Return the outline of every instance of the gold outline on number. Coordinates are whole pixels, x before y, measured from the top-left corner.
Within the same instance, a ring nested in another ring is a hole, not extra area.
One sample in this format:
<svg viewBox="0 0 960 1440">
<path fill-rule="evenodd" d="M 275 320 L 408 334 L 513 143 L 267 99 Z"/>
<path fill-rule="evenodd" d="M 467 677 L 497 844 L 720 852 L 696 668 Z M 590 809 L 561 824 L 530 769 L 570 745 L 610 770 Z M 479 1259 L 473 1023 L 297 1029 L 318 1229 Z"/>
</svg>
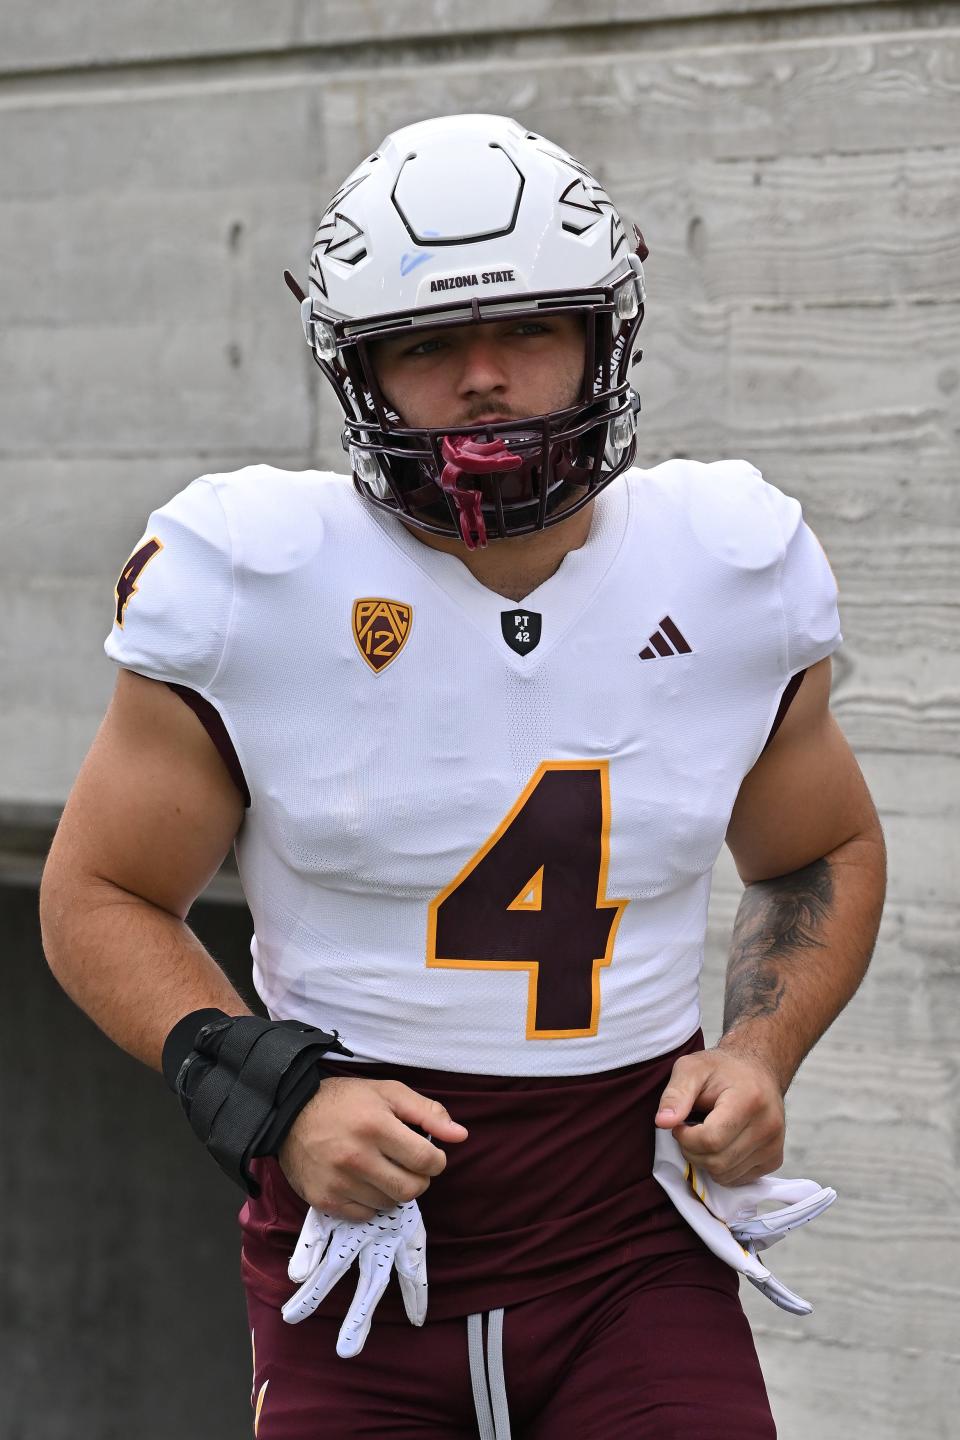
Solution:
<svg viewBox="0 0 960 1440">
<path fill-rule="evenodd" d="M 116 600 L 114 622 L 118 628 L 124 629 L 125 614 L 131 600 L 139 589 L 138 581 L 152 561 L 165 547 L 158 537 L 154 535 L 142 541 L 135 551 L 128 557 L 117 580 L 114 591 Z M 146 547 L 154 543 L 157 548 L 147 557 L 137 572 L 129 593 L 124 601 L 120 604 L 120 584 L 132 568 L 132 564 Z M 119 617 L 115 614 L 119 607 Z"/>
<path fill-rule="evenodd" d="M 526 1039 L 561 1039 L 595 1036 L 598 1029 L 600 1005 L 600 970 L 610 964 L 619 923 L 629 900 L 609 898 L 605 895 L 609 861 L 610 804 L 609 792 L 609 760 L 594 761 L 574 760 L 541 762 L 514 804 L 495 830 L 450 883 L 429 903 L 427 927 L 427 968 L 524 970 L 528 972 Z M 436 952 L 437 917 L 440 906 L 478 866 L 513 823 L 547 772 L 562 770 L 597 771 L 600 777 L 602 813 L 596 909 L 611 909 L 616 911 L 609 933 L 604 955 L 593 960 L 591 987 L 592 993 L 591 1019 L 589 1028 L 557 1030 L 538 1030 L 535 1023 L 540 966 L 539 960 L 465 960 L 438 956 Z"/>
</svg>

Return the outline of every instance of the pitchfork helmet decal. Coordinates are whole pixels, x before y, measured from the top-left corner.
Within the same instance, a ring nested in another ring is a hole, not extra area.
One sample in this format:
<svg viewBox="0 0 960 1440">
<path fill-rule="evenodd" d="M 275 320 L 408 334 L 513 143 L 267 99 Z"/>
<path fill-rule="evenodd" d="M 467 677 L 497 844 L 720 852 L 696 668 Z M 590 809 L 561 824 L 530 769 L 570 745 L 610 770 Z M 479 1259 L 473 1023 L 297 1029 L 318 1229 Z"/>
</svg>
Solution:
<svg viewBox="0 0 960 1440">
<path fill-rule="evenodd" d="M 468 547 L 537 530 L 572 514 L 633 462 L 639 399 L 627 380 L 646 303 L 642 262 L 649 253 L 638 229 L 626 224 L 598 180 L 568 153 L 509 118 L 460 114 L 424 121 L 393 133 L 342 183 L 321 216 L 311 255 L 307 294 L 287 271 L 286 281 L 300 301 L 302 326 L 316 362 L 333 386 L 344 413 L 343 442 L 358 490 L 372 503 L 434 533 L 459 535 Z M 583 318 L 585 361 L 580 396 L 566 408 L 531 417 L 465 426 L 456 430 L 407 426 L 379 389 L 370 353 L 375 342 L 422 329 L 573 313 Z"/>
</svg>

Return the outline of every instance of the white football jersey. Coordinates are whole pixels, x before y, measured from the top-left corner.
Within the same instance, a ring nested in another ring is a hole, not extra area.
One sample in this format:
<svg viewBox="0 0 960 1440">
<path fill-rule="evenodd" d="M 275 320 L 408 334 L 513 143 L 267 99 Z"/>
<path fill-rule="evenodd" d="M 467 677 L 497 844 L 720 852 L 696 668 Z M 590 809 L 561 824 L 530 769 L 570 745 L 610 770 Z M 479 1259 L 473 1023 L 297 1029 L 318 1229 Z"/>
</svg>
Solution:
<svg viewBox="0 0 960 1440">
<path fill-rule="evenodd" d="M 790 676 L 828 655 L 840 641 L 834 579 L 797 503 L 769 485 L 747 463 L 675 461 L 631 472 L 599 495 L 588 541 L 520 603 L 480 586 L 457 558 L 436 551 L 360 499 L 344 476 L 258 467 L 199 479 L 155 514 L 118 583 L 117 621 L 105 649 L 120 666 L 195 690 L 220 712 L 252 796 L 237 842 L 239 868 L 254 922 L 254 982 L 271 1014 L 338 1030 L 358 1060 L 485 1074 L 544 1076 L 601 1072 L 659 1055 L 686 1041 L 699 1024 L 698 990 L 711 874 L 742 779 L 760 755 Z"/>
</svg>

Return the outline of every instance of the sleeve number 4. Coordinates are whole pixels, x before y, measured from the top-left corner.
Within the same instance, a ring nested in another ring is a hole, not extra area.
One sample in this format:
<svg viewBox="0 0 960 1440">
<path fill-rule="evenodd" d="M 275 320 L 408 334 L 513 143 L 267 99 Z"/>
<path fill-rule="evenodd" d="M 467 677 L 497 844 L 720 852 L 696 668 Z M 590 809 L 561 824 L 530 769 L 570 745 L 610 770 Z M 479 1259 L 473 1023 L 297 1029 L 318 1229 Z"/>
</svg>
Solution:
<svg viewBox="0 0 960 1440">
<path fill-rule="evenodd" d="M 557 761 L 542 763 L 504 820 L 458 875 L 429 905 L 427 964 L 434 967 L 528 970 L 526 1037 L 532 1040 L 596 1035 L 600 1005 L 600 970 L 611 962 L 616 930 L 627 901 L 606 898 L 610 817 L 607 761 Z"/>
<path fill-rule="evenodd" d="M 117 582 L 115 590 L 117 604 L 115 619 L 118 626 L 123 629 L 126 609 L 132 596 L 138 591 L 137 581 L 146 566 L 163 547 L 162 543 L 155 535 L 142 544 L 130 557 L 126 563 Z"/>
</svg>

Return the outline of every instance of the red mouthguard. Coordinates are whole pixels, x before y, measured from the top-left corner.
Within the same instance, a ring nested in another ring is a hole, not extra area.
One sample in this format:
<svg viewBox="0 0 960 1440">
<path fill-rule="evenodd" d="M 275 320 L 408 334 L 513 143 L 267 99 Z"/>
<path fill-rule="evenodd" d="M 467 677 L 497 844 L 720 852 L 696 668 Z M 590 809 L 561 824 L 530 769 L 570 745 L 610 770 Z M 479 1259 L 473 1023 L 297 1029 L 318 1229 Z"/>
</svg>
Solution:
<svg viewBox="0 0 960 1440">
<path fill-rule="evenodd" d="M 461 487 L 460 481 L 463 475 L 481 475 L 494 474 L 516 470 L 523 465 L 522 457 L 509 451 L 503 440 L 481 441 L 469 436 L 444 436 L 440 450 L 445 463 L 439 483 L 447 494 L 452 496 L 457 508 L 461 537 L 469 550 L 486 547 L 487 534 L 481 508 L 481 492 L 479 488 Z"/>
</svg>

